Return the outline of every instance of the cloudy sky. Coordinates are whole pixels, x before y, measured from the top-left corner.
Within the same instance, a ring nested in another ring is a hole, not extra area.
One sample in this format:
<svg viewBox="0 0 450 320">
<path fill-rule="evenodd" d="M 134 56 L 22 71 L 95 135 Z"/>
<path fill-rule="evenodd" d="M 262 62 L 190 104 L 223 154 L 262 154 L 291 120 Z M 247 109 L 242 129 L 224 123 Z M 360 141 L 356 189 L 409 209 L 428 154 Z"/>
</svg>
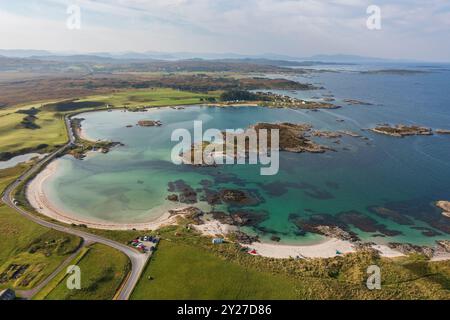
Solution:
<svg viewBox="0 0 450 320">
<path fill-rule="evenodd" d="M 0 0 L 0 49 L 41 49 L 57 51 L 93 52 L 106 51 L 114 52 L 135 51 L 196 52 L 219 53 L 229 52 L 249 54 L 274 53 L 303 57 L 315 54 L 334 54 L 339 53 L 394 58 L 450 61 L 450 0 L 444 0 L 145 0 Z M 381 8 L 381 30 L 369 30 L 365 24 L 369 16 L 366 11 L 371 4 Z M 73 30 L 67 29 L 67 10 L 70 5 L 78 5 L 81 10 L 81 28 Z"/>
</svg>

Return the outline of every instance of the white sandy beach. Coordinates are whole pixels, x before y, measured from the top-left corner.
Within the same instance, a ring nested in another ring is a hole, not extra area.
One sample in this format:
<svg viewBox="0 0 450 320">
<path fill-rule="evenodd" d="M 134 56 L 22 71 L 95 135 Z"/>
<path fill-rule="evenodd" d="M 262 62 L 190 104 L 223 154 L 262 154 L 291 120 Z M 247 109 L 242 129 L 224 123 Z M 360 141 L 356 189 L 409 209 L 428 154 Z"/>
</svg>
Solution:
<svg viewBox="0 0 450 320">
<path fill-rule="evenodd" d="M 57 160 L 52 162 L 29 183 L 27 190 L 27 197 L 30 203 L 38 212 L 55 220 L 69 224 L 85 225 L 90 228 L 110 230 L 129 230 L 133 229 L 140 230 L 154 230 L 164 226 L 176 223 L 176 216 L 172 216 L 167 212 L 166 212 L 156 219 L 148 222 L 141 223 L 127 224 L 103 222 L 98 222 L 91 220 L 79 218 L 63 212 L 52 204 L 45 193 L 43 188 L 46 182 L 56 171 L 58 167 L 58 163 Z"/>
<path fill-rule="evenodd" d="M 240 244 L 243 246 L 256 251 L 257 255 L 273 258 L 294 258 L 298 257 L 303 258 L 325 258 L 334 257 L 340 254 L 344 254 L 356 252 L 354 244 L 350 242 L 332 238 L 327 238 L 326 240 L 320 243 L 307 245 L 288 245 L 275 243 L 255 242 L 250 245 Z M 216 220 L 211 219 L 206 221 L 205 224 L 194 226 L 196 230 L 200 231 L 202 234 L 213 237 L 219 236 L 226 237 L 229 232 L 235 231 L 239 228 L 235 226 L 223 224 Z M 380 252 L 380 256 L 391 258 L 405 256 L 400 252 L 392 249 L 385 245 L 373 245 L 372 247 Z"/>
</svg>

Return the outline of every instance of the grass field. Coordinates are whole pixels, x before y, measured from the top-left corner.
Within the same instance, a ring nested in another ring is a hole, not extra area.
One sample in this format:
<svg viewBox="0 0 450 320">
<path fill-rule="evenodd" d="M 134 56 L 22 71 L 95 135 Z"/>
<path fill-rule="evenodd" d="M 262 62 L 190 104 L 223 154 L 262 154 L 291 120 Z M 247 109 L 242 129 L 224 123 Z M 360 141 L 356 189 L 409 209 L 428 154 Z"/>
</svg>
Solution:
<svg viewBox="0 0 450 320">
<path fill-rule="evenodd" d="M 157 89 L 152 89 L 129 91 L 119 92 L 108 95 L 93 96 L 82 99 L 79 101 L 100 101 L 115 107 L 123 107 L 144 106 L 159 106 L 182 105 L 196 104 L 201 102 L 200 98 L 213 97 L 218 98 L 219 94 L 202 94 L 170 89 L 159 88 Z"/>
<path fill-rule="evenodd" d="M 36 124 L 41 128 L 37 129 L 20 128 L 20 124 L 25 115 L 13 112 L 12 112 L 10 113 L 4 113 L 4 115 L 0 117 L 0 152 L 13 152 L 22 151 L 22 153 L 30 152 L 36 149 L 39 145 L 48 145 L 48 147 L 41 148 L 44 153 L 58 145 L 64 144 L 67 140 L 67 136 L 63 119 L 53 112 L 40 112 L 37 116 Z"/>
<path fill-rule="evenodd" d="M 0 203 L 0 288 L 10 287 L 18 289 L 28 289 L 32 288 L 42 280 L 46 278 L 68 255 L 76 250 L 80 244 L 80 238 L 42 227 L 26 219 L 2 203 Z M 19 174 L 28 168 L 28 165 L 23 164 L 10 169 L 0 170 L 0 189 L 1 191 L 10 183 L 17 178 Z"/>
<path fill-rule="evenodd" d="M 450 261 L 431 262 L 420 256 L 412 256 L 395 259 L 380 258 L 371 252 L 364 252 L 328 259 L 298 260 L 290 259 L 278 260 L 249 255 L 233 243 L 212 246 L 209 240 L 181 227 L 169 227 L 159 231 L 162 240 L 158 250 L 152 258 L 132 295 L 132 299 L 185 299 L 190 298 L 207 299 L 368 299 L 450 299 Z M 371 264 L 381 267 L 382 290 L 369 290 L 366 285 L 367 269 Z"/>
<path fill-rule="evenodd" d="M 49 103 L 32 104 L 25 106 L 7 108 L 0 110 L 0 154 L 5 152 L 16 153 L 26 153 L 34 151 L 40 146 L 39 153 L 51 151 L 57 146 L 65 143 L 68 140 L 63 119 L 64 112 L 56 112 L 44 106 L 55 102 L 47 102 Z M 90 102 L 94 102 L 119 108 L 121 107 L 150 106 L 185 105 L 201 103 L 201 98 L 210 97 L 218 97 L 218 93 L 208 94 L 201 94 L 170 89 L 145 89 L 112 93 L 108 95 L 101 95 L 86 97 L 76 101 L 81 103 Z M 35 124 L 40 128 L 30 129 L 21 127 L 21 123 L 26 115 L 15 112 L 19 110 L 28 110 L 33 107 L 41 111 L 36 116 Z M 102 108 L 100 106 L 93 108 L 85 108 L 85 105 L 79 104 L 83 105 L 83 109 L 66 110 L 67 112 L 86 111 Z"/>
<path fill-rule="evenodd" d="M 110 247 L 100 244 L 93 244 L 80 253 L 80 256 L 75 258 L 71 265 L 76 265 L 80 267 L 81 275 L 81 290 L 69 290 L 66 283 L 67 279 L 66 274 L 66 270 L 64 270 L 37 295 L 34 299 L 63 300 L 109 300 L 113 298 L 116 292 L 130 268 L 129 260 L 124 254 Z"/>
<path fill-rule="evenodd" d="M 295 295 L 295 284 L 291 282 L 289 278 L 264 272 L 259 272 L 219 258 L 201 248 L 189 245 L 185 245 L 168 241 L 161 241 L 158 248 L 133 294 L 131 299 L 267 299 L 293 299 Z M 148 279 L 153 276 L 153 280 Z"/>
</svg>

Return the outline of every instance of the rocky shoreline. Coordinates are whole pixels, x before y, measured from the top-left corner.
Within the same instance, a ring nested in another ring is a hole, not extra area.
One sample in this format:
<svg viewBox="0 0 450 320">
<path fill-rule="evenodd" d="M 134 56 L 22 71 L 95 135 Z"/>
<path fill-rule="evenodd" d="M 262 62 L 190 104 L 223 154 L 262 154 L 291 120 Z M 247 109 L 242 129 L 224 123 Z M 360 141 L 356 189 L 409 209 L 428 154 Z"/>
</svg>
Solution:
<svg viewBox="0 0 450 320">
<path fill-rule="evenodd" d="M 438 201 L 437 203 L 436 201 L 436 206 L 443 210 L 442 215 L 446 217 L 450 218 L 450 201 Z"/>
<path fill-rule="evenodd" d="M 137 125 L 141 127 L 147 127 L 162 126 L 162 122 L 158 120 L 142 120 L 138 121 Z"/>
<path fill-rule="evenodd" d="M 422 126 L 416 125 L 410 125 L 398 124 L 396 125 L 382 124 L 378 125 L 374 128 L 368 129 L 371 131 L 376 133 L 383 134 L 396 137 L 403 137 L 408 136 L 419 135 L 430 136 L 434 134 L 434 133 L 444 135 L 450 134 L 450 130 L 446 129 L 436 129 L 433 133 L 433 129 Z"/>
<path fill-rule="evenodd" d="M 387 135 L 395 137 L 402 137 L 416 135 L 426 135 L 428 136 L 433 134 L 432 129 L 420 126 L 414 125 L 409 125 L 411 126 L 400 124 L 392 126 L 388 124 L 382 124 L 384 125 L 379 125 L 374 128 L 370 129 L 372 131 L 376 133 Z"/>
</svg>

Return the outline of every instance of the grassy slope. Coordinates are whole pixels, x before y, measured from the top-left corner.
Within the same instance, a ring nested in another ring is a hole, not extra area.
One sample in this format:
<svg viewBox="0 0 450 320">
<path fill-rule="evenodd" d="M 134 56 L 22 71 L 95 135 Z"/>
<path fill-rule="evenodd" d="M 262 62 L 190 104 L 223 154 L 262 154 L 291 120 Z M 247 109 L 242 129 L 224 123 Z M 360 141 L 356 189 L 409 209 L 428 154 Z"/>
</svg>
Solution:
<svg viewBox="0 0 450 320">
<path fill-rule="evenodd" d="M 450 261 L 430 262 L 421 257 L 414 256 L 397 259 L 381 259 L 368 252 L 354 254 L 330 259 L 300 260 L 281 260 L 250 256 L 233 244 L 213 245 L 208 240 L 182 228 L 169 227 L 159 232 L 163 238 L 161 245 L 147 267 L 132 296 L 133 299 L 183 299 L 187 298 L 248 299 L 386 299 L 450 299 Z M 380 265 L 382 280 L 382 290 L 369 291 L 365 284 L 367 277 L 366 270 L 369 265 Z M 155 280 L 147 280 L 150 275 Z"/>
<path fill-rule="evenodd" d="M 110 247 L 100 244 L 92 244 L 87 252 L 81 252 L 82 256 L 76 258 L 72 264 L 79 265 L 81 272 L 81 290 L 69 290 L 66 285 L 67 277 L 65 277 L 65 270 L 55 278 L 56 281 L 51 282 L 47 287 L 42 290 L 43 294 L 38 295 L 37 298 L 43 298 L 51 300 L 108 300 L 113 298 L 115 293 L 121 284 L 123 279 L 128 272 L 130 268 L 129 260 L 124 254 Z"/>
<path fill-rule="evenodd" d="M 72 252 L 80 245 L 80 238 L 48 229 L 31 222 L 3 204 L 0 204 L 0 233 L 1 237 L 0 246 L 0 275 L 12 264 L 29 265 L 25 273 L 18 279 L 0 283 L 0 288 L 8 287 L 12 287 L 20 289 L 29 289 L 33 287 L 47 276 Z M 29 166 L 23 164 L 10 169 L 0 170 L 0 191 L 2 190 L 18 176 L 22 172 Z"/>
<path fill-rule="evenodd" d="M 17 128 L 18 125 L 22 120 L 25 115 L 16 113 L 14 112 L 18 109 L 6 109 L 13 112 L 3 112 L 0 116 L 0 152 L 13 152 L 27 148 L 34 148 L 41 144 L 47 144 L 51 147 L 65 143 L 67 139 L 64 122 L 61 117 L 52 112 L 40 112 L 37 116 L 38 118 L 36 122 L 41 128 L 33 130 L 22 128 Z M 29 107 L 19 108 L 20 109 L 29 109 Z"/>
</svg>

